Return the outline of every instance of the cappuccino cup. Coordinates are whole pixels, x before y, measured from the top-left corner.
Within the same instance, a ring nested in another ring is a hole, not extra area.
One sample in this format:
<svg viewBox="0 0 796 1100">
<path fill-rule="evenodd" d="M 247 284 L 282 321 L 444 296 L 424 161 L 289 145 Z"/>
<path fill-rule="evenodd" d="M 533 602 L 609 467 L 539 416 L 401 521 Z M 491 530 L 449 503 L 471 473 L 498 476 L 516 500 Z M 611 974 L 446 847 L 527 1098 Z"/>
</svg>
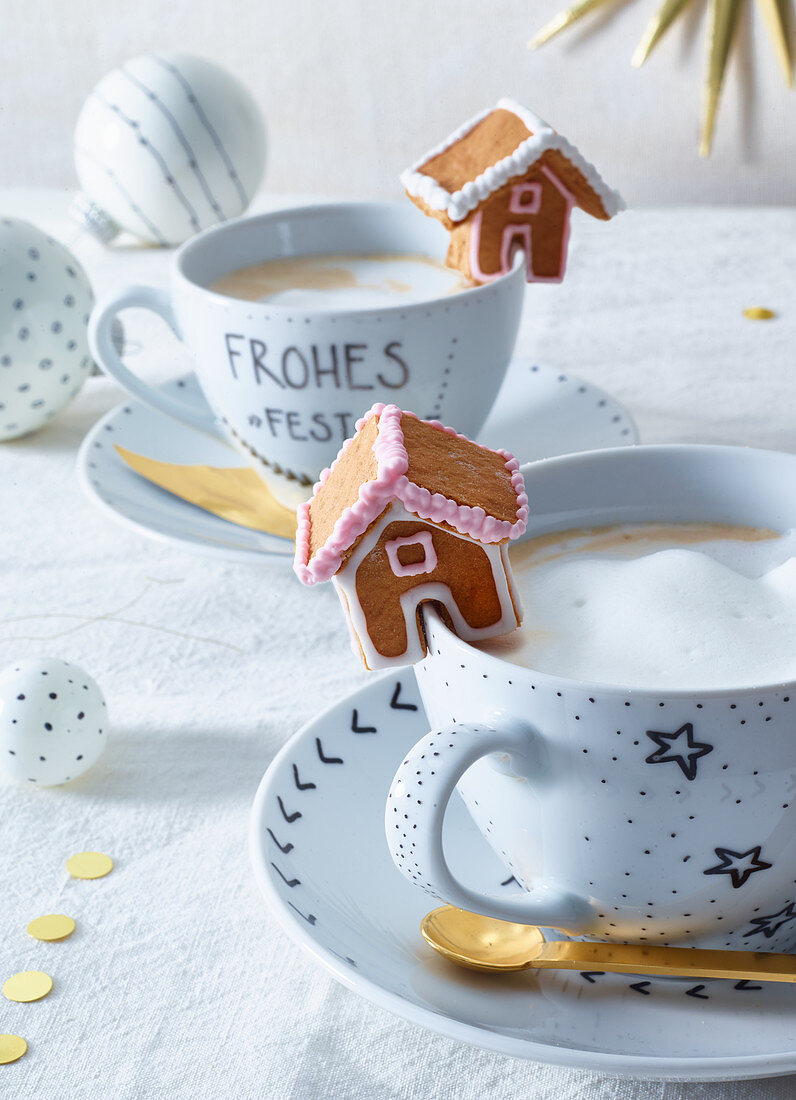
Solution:
<svg viewBox="0 0 796 1100">
<path fill-rule="evenodd" d="M 441 227 L 407 204 L 343 203 L 289 209 L 234 221 L 207 230 L 182 245 L 172 260 L 169 291 L 143 286 L 126 287 L 100 301 L 91 316 L 88 335 L 95 361 L 137 399 L 179 420 L 221 436 L 242 453 L 281 502 L 292 508 L 308 496 L 322 469 L 331 463 L 363 410 L 377 401 L 393 402 L 475 437 L 484 423 L 503 380 L 517 336 L 525 284 L 521 256 L 510 273 L 485 286 L 460 288 L 418 277 L 407 295 L 400 292 L 408 257 L 427 257 L 443 265 L 448 236 Z M 124 365 L 112 341 L 112 325 L 119 311 L 138 306 L 158 313 L 193 353 L 198 379 L 211 411 L 207 414 L 147 384 Z M 260 301 L 230 295 L 234 273 L 281 260 L 283 281 L 291 259 L 353 255 L 395 258 L 396 279 L 382 279 L 376 294 L 366 286 L 358 296 L 282 292 Z"/>
<path fill-rule="evenodd" d="M 428 655 L 415 669 L 432 731 L 409 752 L 390 787 L 385 820 L 389 849 L 400 871 L 435 897 L 474 912 L 608 942 L 790 952 L 796 938 L 796 660 L 760 657 L 761 643 L 744 656 L 722 655 L 712 636 L 734 618 L 721 604 L 732 599 L 753 624 L 755 583 L 772 589 L 759 599 L 773 630 L 793 628 L 792 532 L 796 529 L 796 456 L 743 448 L 669 445 L 592 452 L 533 463 L 524 469 L 531 513 L 526 539 L 549 548 L 580 539 L 626 539 L 649 525 L 663 541 L 646 555 L 636 546 L 616 552 L 613 586 L 600 588 L 600 572 L 582 568 L 594 547 L 564 577 L 571 601 L 555 604 L 531 569 L 524 595 L 526 637 L 478 648 L 457 638 L 434 609 L 423 609 Z M 506 867 L 506 880 L 498 895 L 478 892 L 447 865 L 443 845 L 444 810 L 457 788 L 480 831 Z M 577 653 L 555 648 L 556 613 L 570 632 L 578 622 L 596 636 Z M 622 556 L 640 590 L 635 635 L 622 617 L 635 595 L 620 570 Z M 676 645 L 672 638 L 674 599 L 689 629 Z M 682 666 L 668 660 L 656 671 L 657 650 L 674 653 L 685 646 Z M 696 552 L 701 545 L 707 555 L 698 563 L 664 555 Z M 548 615 L 542 631 L 534 639 L 535 615 Z M 701 594 L 702 569 L 714 588 Z M 703 615 L 711 616 L 711 629 L 700 633 Z M 539 585 L 539 608 L 534 608 L 534 583 Z M 744 574 L 736 585 L 725 572 Z"/>
</svg>

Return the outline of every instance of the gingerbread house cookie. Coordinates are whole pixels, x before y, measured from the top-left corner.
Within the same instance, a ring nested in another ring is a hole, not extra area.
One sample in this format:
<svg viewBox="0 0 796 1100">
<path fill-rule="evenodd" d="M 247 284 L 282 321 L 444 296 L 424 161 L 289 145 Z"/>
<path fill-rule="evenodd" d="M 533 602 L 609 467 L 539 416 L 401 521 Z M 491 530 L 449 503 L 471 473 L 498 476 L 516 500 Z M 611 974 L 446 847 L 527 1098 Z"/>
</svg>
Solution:
<svg viewBox="0 0 796 1100">
<path fill-rule="evenodd" d="M 442 222 L 451 233 L 447 263 L 478 283 L 486 283 L 510 272 L 515 254 L 520 249 L 525 252 L 528 281 L 557 282 L 564 277 L 572 207 L 577 206 L 595 218 L 608 220 L 625 207 L 620 195 L 608 187 L 597 172 L 568 141 L 530 111 L 510 99 L 501 99 L 495 107 L 476 115 L 400 176 L 409 197 L 421 210 Z"/>
<path fill-rule="evenodd" d="M 392 405 L 377 404 L 358 422 L 356 434 L 345 443 L 333 465 L 323 472 L 311 500 L 299 508 L 294 568 L 300 580 L 309 585 L 332 579 L 347 615 L 356 650 L 370 669 L 418 662 L 426 653 L 418 607 L 426 601 L 438 606 L 457 635 L 469 641 L 511 631 L 519 625 L 521 613 L 508 562 L 507 543 L 524 532 L 529 508 L 518 461 L 510 454 L 479 446 L 436 421 L 425 421 Z"/>
</svg>

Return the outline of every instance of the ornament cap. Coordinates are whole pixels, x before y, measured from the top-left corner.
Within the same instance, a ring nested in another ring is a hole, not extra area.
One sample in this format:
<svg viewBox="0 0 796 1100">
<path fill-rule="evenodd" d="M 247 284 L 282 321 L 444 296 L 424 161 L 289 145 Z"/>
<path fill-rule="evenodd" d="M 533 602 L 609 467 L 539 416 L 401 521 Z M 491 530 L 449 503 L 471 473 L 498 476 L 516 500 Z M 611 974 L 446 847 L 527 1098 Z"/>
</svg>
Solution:
<svg viewBox="0 0 796 1100">
<path fill-rule="evenodd" d="M 121 231 L 121 227 L 104 211 L 84 194 L 80 193 L 70 203 L 69 216 L 93 236 L 104 244 L 110 243 Z"/>
</svg>

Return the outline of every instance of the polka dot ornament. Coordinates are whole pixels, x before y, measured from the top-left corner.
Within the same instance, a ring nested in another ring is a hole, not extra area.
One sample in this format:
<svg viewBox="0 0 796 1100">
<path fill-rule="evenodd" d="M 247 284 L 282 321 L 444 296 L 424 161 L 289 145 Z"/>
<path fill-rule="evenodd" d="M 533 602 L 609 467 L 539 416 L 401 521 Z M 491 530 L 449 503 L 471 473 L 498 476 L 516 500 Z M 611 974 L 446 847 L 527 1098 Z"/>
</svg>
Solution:
<svg viewBox="0 0 796 1100">
<path fill-rule="evenodd" d="M 79 391 L 93 366 L 87 342 L 86 327 L 94 299 L 90 283 L 82 267 L 66 247 L 36 227 L 25 221 L 4 217 L 0 219 L 0 268 L 4 277 L 0 281 L 0 442 L 22 436 L 39 428 L 55 416 Z"/>
<path fill-rule="evenodd" d="M 14 663 L 0 675 L 0 763 L 11 777 L 29 786 L 56 786 L 75 779 L 87 771 L 103 752 L 107 738 L 108 720 L 105 700 L 95 681 L 77 666 L 59 659 L 30 659 Z"/>
<path fill-rule="evenodd" d="M 106 243 L 124 229 L 142 240 L 159 245 L 177 245 L 202 229 L 238 216 L 247 208 L 263 176 L 266 146 L 263 119 L 255 100 L 236 77 L 208 59 L 177 53 L 158 53 L 135 57 L 107 73 L 88 96 L 77 120 L 74 139 L 76 170 L 85 195 L 72 210 L 82 224 Z"/>
</svg>

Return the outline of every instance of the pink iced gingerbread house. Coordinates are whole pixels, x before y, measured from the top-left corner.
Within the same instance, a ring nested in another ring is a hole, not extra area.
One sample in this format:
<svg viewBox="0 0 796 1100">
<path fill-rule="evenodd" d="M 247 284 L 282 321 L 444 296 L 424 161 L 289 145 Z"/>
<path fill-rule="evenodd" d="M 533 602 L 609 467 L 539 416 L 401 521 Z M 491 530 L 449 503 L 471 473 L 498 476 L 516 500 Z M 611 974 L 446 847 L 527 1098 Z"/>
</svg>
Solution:
<svg viewBox="0 0 796 1100">
<path fill-rule="evenodd" d="M 530 111 L 511 99 L 501 99 L 495 107 L 477 114 L 402 174 L 401 180 L 411 200 L 427 214 L 439 220 L 451 233 L 447 262 L 478 283 L 487 283 L 509 272 L 517 249 L 525 251 L 528 281 L 557 282 L 564 277 L 572 207 L 578 206 L 596 219 L 608 220 L 625 207 L 621 197 L 607 186 L 598 173 L 568 141 Z"/>
<path fill-rule="evenodd" d="M 333 465 L 322 473 L 311 501 L 299 507 L 294 569 L 301 581 L 310 585 L 332 579 L 347 615 L 356 649 L 370 669 L 414 663 L 425 656 L 425 642 L 418 611 L 421 603 L 433 603 L 460 637 L 470 641 L 511 631 L 519 625 L 521 611 L 509 569 L 507 543 L 524 532 L 529 508 L 518 463 L 512 455 L 480 446 L 435 421 L 425 421 L 392 405 L 377 404 L 357 424 L 356 435 L 346 442 Z"/>
</svg>

